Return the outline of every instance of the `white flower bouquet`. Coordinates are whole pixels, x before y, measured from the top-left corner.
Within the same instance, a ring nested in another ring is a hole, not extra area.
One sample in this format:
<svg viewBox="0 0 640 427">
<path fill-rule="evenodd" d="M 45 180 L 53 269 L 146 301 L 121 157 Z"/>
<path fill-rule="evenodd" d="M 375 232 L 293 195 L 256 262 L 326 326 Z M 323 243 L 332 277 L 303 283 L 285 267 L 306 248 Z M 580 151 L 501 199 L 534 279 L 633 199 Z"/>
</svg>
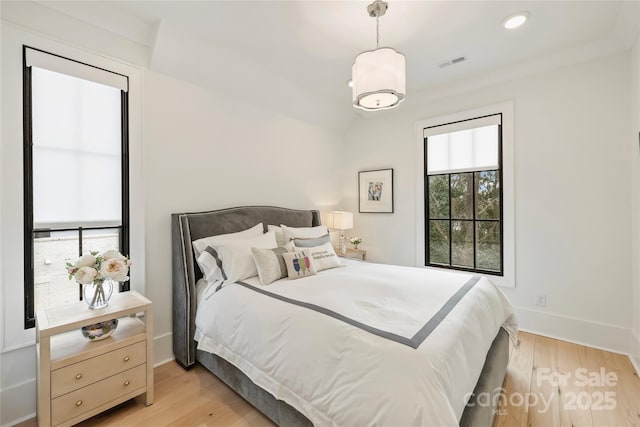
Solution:
<svg viewBox="0 0 640 427">
<path fill-rule="evenodd" d="M 353 236 L 355 237 L 350 237 L 349 242 L 353 245 L 354 249 L 356 249 L 357 250 L 359 245 L 361 244 L 363 240 L 359 237 L 357 237 Z"/>
<path fill-rule="evenodd" d="M 110 250 L 101 254 L 94 252 L 81 256 L 75 263 L 67 262 L 66 265 L 70 280 L 75 277 L 75 281 L 81 284 L 96 284 L 108 279 L 119 282 L 123 282 L 129 280 L 128 273 L 131 263 L 129 259 L 115 250 Z"/>
<path fill-rule="evenodd" d="M 101 254 L 94 252 L 80 257 L 75 263 L 67 262 L 66 266 L 69 276 L 69 280 L 75 278 L 75 281 L 83 285 L 83 297 L 91 309 L 96 309 L 106 307 L 113 291 L 113 281 L 118 282 L 124 282 L 129 280 L 128 273 L 131 263 L 128 258 L 124 256 L 115 250 L 110 250 Z"/>
</svg>

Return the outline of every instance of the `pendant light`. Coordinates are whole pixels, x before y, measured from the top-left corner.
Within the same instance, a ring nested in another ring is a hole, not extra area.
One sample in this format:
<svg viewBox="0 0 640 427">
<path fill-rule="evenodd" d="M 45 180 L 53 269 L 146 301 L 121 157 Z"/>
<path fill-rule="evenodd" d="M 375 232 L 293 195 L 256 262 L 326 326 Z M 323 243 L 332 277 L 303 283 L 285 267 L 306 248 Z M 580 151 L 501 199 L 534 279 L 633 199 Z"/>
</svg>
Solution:
<svg viewBox="0 0 640 427">
<path fill-rule="evenodd" d="M 370 16 L 376 18 L 376 50 L 362 52 L 356 57 L 352 67 L 352 90 L 354 107 L 369 111 L 393 108 L 405 99 L 406 93 L 405 59 L 404 55 L 389 47 L 380 48 L 379 18 L 385 14 L 389 4 L 381 0 L 376 0 L 366 8 Z"/>
</svg>

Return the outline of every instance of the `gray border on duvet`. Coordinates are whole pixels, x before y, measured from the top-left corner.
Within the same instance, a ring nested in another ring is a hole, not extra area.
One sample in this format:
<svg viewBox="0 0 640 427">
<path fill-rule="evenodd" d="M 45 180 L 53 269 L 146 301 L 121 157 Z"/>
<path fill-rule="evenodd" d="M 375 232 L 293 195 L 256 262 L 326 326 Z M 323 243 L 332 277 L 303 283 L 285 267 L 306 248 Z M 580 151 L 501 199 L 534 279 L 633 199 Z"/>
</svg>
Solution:
<svg viewBox="0 0 640 427">
<path fill-rule="evenodd" d="M 370 326 L 318 305 L 296 300 L 261 289 L 241 281 L 235 283 L 246 288 L 270 297 L 295 305 L 312 310 L 339 320 L 370 333 L 389 340 L 417 349 L 422 343 L 437 327 L 446 317 L 464 296 L 476 285 L 481 276 L 474 276 L 466 282 L 442 307 L 412 338 L 408 338 Z"/>
</svg>

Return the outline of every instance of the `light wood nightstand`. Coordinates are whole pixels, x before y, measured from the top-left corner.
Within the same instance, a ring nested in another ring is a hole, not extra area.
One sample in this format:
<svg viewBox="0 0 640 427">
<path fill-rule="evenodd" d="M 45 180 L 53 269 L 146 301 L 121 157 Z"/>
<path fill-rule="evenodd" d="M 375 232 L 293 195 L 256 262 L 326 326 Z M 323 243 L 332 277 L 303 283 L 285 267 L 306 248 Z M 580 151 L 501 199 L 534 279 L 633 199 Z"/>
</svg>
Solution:
<svg viewBox="0 0 640 427">
<path fill-rule="evenodd" d="M 366 260 L 366 251 L 364 250 L 348 249 L 347 248 L 346 253 L 342 254 L 339 250 L 336 250 L 336 254 L 340 257 L 364 261 Z"/>
<path fill-rule="evenodd" d="M 153 403 L 153 322 L 151 301 L 134 291 L 114 294 L 106 308 L 95 310 L 89 309 L 86 303 L 82 302 L 38 310 L 36 317 L 38 400 L 38 426 L 67 426 L 75 424 L 134 397 L 146 393 L 146 406 Z M 119 323 L 113 336 L 93 343 L 81 335 L 80 327 L 108 320 L 118 317 Z M 143 318 L 136 316 L 144 312 Z"/>
</svg>

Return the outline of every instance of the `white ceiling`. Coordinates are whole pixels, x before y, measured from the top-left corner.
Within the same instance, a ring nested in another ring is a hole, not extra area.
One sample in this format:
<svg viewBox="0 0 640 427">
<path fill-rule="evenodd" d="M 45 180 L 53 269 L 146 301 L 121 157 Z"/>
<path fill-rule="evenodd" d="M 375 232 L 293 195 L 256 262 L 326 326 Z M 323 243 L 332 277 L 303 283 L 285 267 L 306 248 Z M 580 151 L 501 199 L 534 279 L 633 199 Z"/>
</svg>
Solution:
<svg viewBox="0 0 640 427">
<path fill-rule="evenodd" d="M 355 54 L 375 47 L 375 20 L 367 15 L 365 1 L 183 1 L 47 2 L 41 4 L 109 30 L 149 47 L 152 70 L 155 58 L 165 58 L 171 56 L 168 31 L 198 47 L 198 66 L 204 66 L 203 58 L 209 58 L 211 67 L 223 67 L 231 61 L 239 61 L 243 67 L 255 68 L 255 79 L 284 79 L 302 93 L 311 94 L 325 104 L 346 113 L 351 101 L 350 89 L 346 86 Z M 557 57 L 606 41 L 609 51 L 628 49 L 638 33 L 638 1 L 410 1 L 390 0 L 388 13 L 380 19 L 381 45 L 393 47 L 405 54 L 407 63 L 407 97 L 458 81 L 526 65 L 542 58 Z M 501 26 L 504 17 L 521 10 L 530 11 L 530 20 L 520 29 L 508 31 Z M 442 69 L 437 64 L 464 55 L 468 61 Z M 160 71 L 170 71 L 180 77 L 180 67 L 164 66 Z M 198 83 L 198 76 L 191 73 L 188 79 Z M 235 85 L 234 94 L 243 86 Z"/>
</svg>

